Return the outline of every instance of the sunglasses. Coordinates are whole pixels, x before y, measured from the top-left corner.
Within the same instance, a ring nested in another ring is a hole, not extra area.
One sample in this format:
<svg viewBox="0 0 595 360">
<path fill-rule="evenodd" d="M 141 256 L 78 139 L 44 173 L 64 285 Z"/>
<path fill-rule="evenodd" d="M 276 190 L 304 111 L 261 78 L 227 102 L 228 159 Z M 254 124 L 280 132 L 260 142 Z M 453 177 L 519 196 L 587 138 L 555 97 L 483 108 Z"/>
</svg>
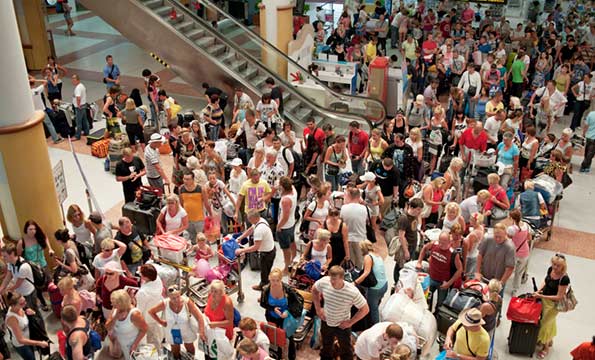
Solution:
<svg viewBox="0 0 595 360">
<path fill-rule="evenodd" d="M 116 272 L 106 272 L 104 273 L 108 276 L 111 276 L 116 274 Z"/>
<path fill-rule="evenodd" d="M 560 258 L 566 260 L 565 255 L 558 253 L 556 253 L 555 256 Z"/>
</svg>

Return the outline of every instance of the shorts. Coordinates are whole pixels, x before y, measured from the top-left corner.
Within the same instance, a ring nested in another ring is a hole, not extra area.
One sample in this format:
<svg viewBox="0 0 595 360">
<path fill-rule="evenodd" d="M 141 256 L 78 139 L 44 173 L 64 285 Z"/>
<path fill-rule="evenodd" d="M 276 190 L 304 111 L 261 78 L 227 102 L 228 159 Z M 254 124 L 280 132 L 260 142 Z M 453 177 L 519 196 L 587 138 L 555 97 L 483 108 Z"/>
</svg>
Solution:
<svg viewBox="0 0 595 360">
<path fill-rule="evenodd" d="M 281 231 L 277 232 L 277 239 L 279 243 L 281 249 L 289 249 L 291 244 L 295 242 L 295 225 L 291 227 L 286 229 L 282 229 Z"/>
<path fill-rule="evenodd" d="M 65 11 L 64 14 L 65 21 L 66 19 L 67 21 L 72 20 L 71 16 L 71 12 L 69 11 Z"/>
<path fill-rule="evenodd" d="M 137 140 L 142 144 L 146 143 L 145 142 L 145 138 L 144 136 L 143 129 L 139 126 L 133 126 L 127 125 L 126 128 L 126 132 L 128 136 L 131 145 L 135 145 Z"/>
</svg>

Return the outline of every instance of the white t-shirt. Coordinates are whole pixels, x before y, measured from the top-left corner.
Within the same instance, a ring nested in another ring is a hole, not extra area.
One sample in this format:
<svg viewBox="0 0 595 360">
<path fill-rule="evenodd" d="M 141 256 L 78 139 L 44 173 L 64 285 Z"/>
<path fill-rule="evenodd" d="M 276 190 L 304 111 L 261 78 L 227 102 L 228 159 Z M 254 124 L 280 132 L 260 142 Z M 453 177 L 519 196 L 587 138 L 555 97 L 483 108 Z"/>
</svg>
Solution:
<svg viewBox="0 0 595 360">
<path fill-rule="evenodd" d="M 256 107 L 256 109 L 260 114 L 260 118 L 267 123 L 268 126 L 270 127 L 272 123 L 272 116 L 273 115 L 269 116 L 269 113 L 273 112 L 277 112 L 276 111 L 278 107 L 276 101 L 271 100 L 269 104 L 265 104 L 261 101 L 259 101 Z"/>
<path fill-rule="evenodd" d="M 238 194 L 240 190 L 243 183 L 248 179 L 247 176 L 246 172 L 242 169 L 239 175 L 234 175 L 234 171 L 232 169 L 228 183 L 229 183 L 229 190 L 231 193 Z"/>
<path fill-rule="evenodd" d="M 118 265 L 118 269 L 120 270 L 124 270 L 121 268 L 120 258 L 118 255 L 118 248 L 114 248 L 116 249 L 113 249 L 112 254 L 107 258 L 102 257 L 101 254 L 96 255 L 93 260 L 93 265 L 100 273 L 102 276 L 104 273 L 104 268 L 107 263 L 111 261 L 115 261 Z"/>
<path fill-rule="evenodd" d="M 366 231 L 367 211 L 365 206 L 361 204 L 355 203 L 351 203 L 342 205 L 340 215 L 341 219 L 347 224 L 349 230 L 348 232 L 349 242 L 359 242 L 367 239 Z"/>
<path fill-rule="evenodd" d="M 362 332 L 358 337 L 355 346 L 355 353 L 357 357 L 363 360 L 370 360 L 379 358 L 385 349 L 389 349 L 390 345 L 388 339 L 384 340 L 384 335 L 388 326 L 392 324 L 392 322 L 381 322 L 374 325 L 370 328 Z"/>
<path fill-rule="evenodd" d="M 41 95 L 44 91 L 44 85 L 40 85 L 40 86 L 31 89 L 31 92 L 35 111 L 36 110 L 40 110 L 44 111 L 45 107 L 42 100 Z"/>
<path fill-rule="evenodd" d="M 276 163 L 284 170 L 284 173 L 291 177 L 294 174 L 289 174 L 289 168 L 290 164 L 294 163 L 294 158 L 291 150 L 286 148 L 282 148 L 280 152 L 279 150 L 277 154 L 277 159 Z"/>
<path fill-rule="evenodd" d="M 15 265 L 10 264 L 9 268 L 12 274 L 12 282 L 15 282 L 19 279 L 23 279 L 19 287 L 16 288 L 15 291 L 24 296 L 29 296 L 35 290 L 35 286 L 32 282 L 34 281 L 32 270 L 30 265 L 22 261 L 19 267 Z M 21 261 L 25 260 L 21 258 Z"/>
<path fill-rule="evenodd" d="M 354 284 L 344 281 L 343 287 L 339 289 L 335 289 L 331 284 L 329 275 L 324 277 L 315 282 L 314 286 L 322 295 L 325 300 L 324 305 L 324 311 L 326 318 L 327 325 L 333 327 L 338 327 L 341 322 L 349 320 L 351 317 L 351 307 L 354 306 L 359 309 L 366 305 L 366 300 Z"/>
<path fill-rule="evenodd" d="M 240 126 L 240 130 L 237 135 L 244 133 L 246 134 L 246 141 L 248 149 L 254 149 L 258 140 L 257 132 L 263 133 L 266 129 L 265 123 L 257 119 L 256 118 L 254 125 L 250 125 L 247 120 L 243 120 Z"/>
<path fill-rule="evenodd" d="M 489 138 L 490 142 L 494 142 L 493 143 L 497 142 L 498 137 L 498 133 L 501 125 L 500 121 L 497 120 L 495 116 L 494 116 L 487 118 L 484 125 L 484 129 L 486 132 Z"/>
<path fill-rule="evenodd" d="M 161 211 L 161 213 L 165 215 L 165 225 L 166 223 L 165 231 L 167 232 L 180 228 L 182 224 L 182 219 L 187 216 L 187 213 L 184 208 L 180 207 L 177 213 L 172 217 L 167 210 L 167 207 L 164 207 Z"/>
<path fill-rule="evenodd" d="M 253 234 L 254 241 L 261 241 L 260 247 L 258 251 L 261 252 L 270 252 L 275 248 L 273 234 L 269 225 L 266 220 L 261 218 L 255 225 L 254 229 Z"/>
<path fill-rule="evenodd" d="M 74 88 L 73 105 L 78 108 L 77 103 L 77 97 L 80 97 L 80 104 L 81 106 L 87 103 L 86 93 L 86 89 L 84 85 L 80 83 Z"/>
</svg>

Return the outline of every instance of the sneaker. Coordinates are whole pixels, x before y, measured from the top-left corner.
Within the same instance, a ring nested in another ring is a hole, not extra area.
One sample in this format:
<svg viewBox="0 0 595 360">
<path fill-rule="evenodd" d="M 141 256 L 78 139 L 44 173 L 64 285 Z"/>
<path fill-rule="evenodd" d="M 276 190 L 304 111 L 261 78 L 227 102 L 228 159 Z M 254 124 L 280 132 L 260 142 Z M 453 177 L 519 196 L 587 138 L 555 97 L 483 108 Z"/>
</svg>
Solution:
<svg viewBox="0 0 595 360">
<path fill-rule="evenodd" d="M 64 138 L 61 137 L 59 138 L 55 141 L 54 140 L 54 144 L 58 144 L 64 141 Z"/>
<path fill-rule="evenodd" d="M 583 172 L 586 173 L 590 173 L 591 172 L 591 168 L 585 168 Z"/>
</svg>

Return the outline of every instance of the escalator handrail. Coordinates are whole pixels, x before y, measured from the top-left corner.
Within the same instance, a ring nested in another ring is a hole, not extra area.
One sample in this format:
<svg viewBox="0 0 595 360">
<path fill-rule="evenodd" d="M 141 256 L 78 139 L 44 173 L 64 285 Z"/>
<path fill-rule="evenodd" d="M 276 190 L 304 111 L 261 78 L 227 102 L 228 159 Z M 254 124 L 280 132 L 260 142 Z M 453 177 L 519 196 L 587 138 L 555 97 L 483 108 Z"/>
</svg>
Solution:
<svg viewBox="0 0 595 360">
<path fill-rule="evenodd" d="M 299 70 L 303 74 L 308 74 L 310 73 L 298 63 L 267 40 L 263 38 L 252 29 L 246 26 L 208 0 L 198 0 L 199 2 L 207 4 L 211 8 L 215 8 L 217 12 L 229 20 L 236 26 L 243 30 L 247 34 L 255 41 L 266 47 L 286 61 Z M 316 77 L 317 76 L 309 75 L 315 83 L 321 86 L 334 97 L 342 101 L 349 101 L 348 98 L 352 98 L 358 101 L 370 103 L 376 103 L 376 106 L 382 111 L 381 118 L 376 120 L 377 123 L 385 119 L 387 114 L 385 105 L 379 100 L 363 96 L 340 94 L 333 90 L 325 83 Z M 190 11 L 193 16 L 198 17 L 194 14 Z M 179 2 L 179 0 L 171 0 L 174 1 Z"/>
<path fill-rule="evenodd" d="M 224 35 L 218 32 L 205 20 L 197 16 L 192 11 L 176 0 L 163 0 L 176 8 L 183 11 L 184 16 L 190 16 L 194 21 L 199 23 L 203 29 L 223 43 L 231 47 L 237 53 L 247 59 L 257 67 L 270 76 L 274 78 L 276 82 L 285 86 L 296 96 L 303 102 L 307 104 L 311 107 L 318 113 L 337 121 L 342 122 L 348 122 L 349 119 L 358 121 L 367 124 L 371 132 L 375 126 L 369 119 L 361 115 L 334 111 L 320 106 L 291 86 L 288 81 L 282 78 L 275 72 L 268 69 L 257 59 L 249 53 L 233 42 L 227 40 Z M 183 36 L 171 23 L 165 22 L 174 32 Z M 198 45 L 190 41 L 189 43 L 194 47 L 204 52 Z M 145 8 L 148 9 L 140 0 L 136 0 Z M 262 89 L 256 89 L 255 93 L 260 93 Z M 212 60 L 219 61 L 215 56 Z M 255 89 L 251 84 L 250 88 Z M 148 10 L 153 14 L 155 12 Z"/>
</svg>

